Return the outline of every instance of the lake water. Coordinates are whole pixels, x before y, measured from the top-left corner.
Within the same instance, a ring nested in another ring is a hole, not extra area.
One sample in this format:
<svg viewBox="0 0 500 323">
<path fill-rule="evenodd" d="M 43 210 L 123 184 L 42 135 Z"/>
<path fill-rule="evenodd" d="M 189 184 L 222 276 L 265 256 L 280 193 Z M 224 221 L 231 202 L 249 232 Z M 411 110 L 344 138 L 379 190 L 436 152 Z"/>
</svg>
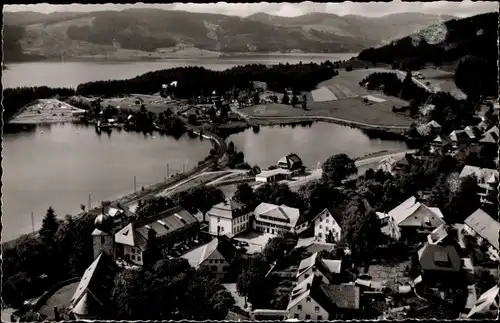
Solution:
<svg viewBox="0 0 500 323">
<path fill-rule="evenodd" d="M 90 193 L 92 203 L 95 207 L 100 201 L 115 198 L 133 191 L 135 175 L 137 188 L 163 180 L 166 175 L 168 163 L 169 174 L 193 167 L 208 154 L 213 145 L 207 140 L 191 139 L 186 135 L 179 140 L 157 134 L 145 136 L 141 133 L 114 130 L 109 137 L 105 132 L 98 136 L 94 128 L 68 123 L 48 126 L 39 126 L 31 130 L 3 135 L 3 156 L 2 239 L 7 240 L 32 230 L 31 213 L 34 212 L 34 226 L 38 228 L 48 207 L 52 206 L 58 215 L 63 216 L 69 213 L 79 213 L 81 203 L 87 205 Z"/>
<path fill-rule="evenodd" d="M 102 80 L 131 78 L 152 71 L 187 66 L 202 66 L 208 69 L 217 70 L 224 70 L 236 66 L 254 63 L 265 64 L 272 64 L 285 63 L 296 64 L 300 62 L 307 63 L 311 62 L 320 63 L 328 60 L 332 61 L 347 60 L 357 54 L 341 53 L 343 54 L 325 54 L 259 55 L 240 57 L 176 59 L 172 59 L 130 62 L 43 62 L 7 63 L 8 69 L 3 71 L 2 81 L 5 88 L 11 87 L 30 86 L 73 87 L 86 82 Z"/>
<path fill-rule="evenodd" d="M 391 140 L 383 140 L 369 136 L 361 130 L 330 123 L 318 122 L 308 126 L 279 126 L 261 127 L 257 136 L 252 128 L 248 129 L 243 132 L 229 136 L 225 142 L 233 141 L 237 150 L 244 152 L 246 161 L 252 166 L 256 164 L 262 168 L 266 168 L 271 165 L 275 165 L 280 158 L 290 153 L 297 153 L 307 167 L 314 168 L 320 163 L 322 164 L 327 158 L 335 154 L 344 153 L 352 158 L 361 157 L 368 154 L 384 150 L 391 151 L 402 151 L 408 149 L 405 141 Z"/>
</svg>

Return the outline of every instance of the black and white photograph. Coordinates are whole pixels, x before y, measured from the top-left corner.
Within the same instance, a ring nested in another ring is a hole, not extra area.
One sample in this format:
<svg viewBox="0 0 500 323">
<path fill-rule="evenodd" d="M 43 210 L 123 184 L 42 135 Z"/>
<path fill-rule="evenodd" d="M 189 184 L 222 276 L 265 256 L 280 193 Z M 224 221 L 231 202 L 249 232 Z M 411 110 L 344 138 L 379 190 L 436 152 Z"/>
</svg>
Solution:
<svg viewBox="0 0 500 323">
<path fill-rule="evenodd" d="M 290 3 L 66 3 L 3 4 L 2 13 L 2 178 L 1 241 L 2 245 L 1 322 L 83 321 L 307 321 L 360 320 L 497 320 L 500 302 L 499 265 L 499 122 L 498 45 L 499 5 L 496 1 L 374 2 L 306 2 Z"/>
</svg>

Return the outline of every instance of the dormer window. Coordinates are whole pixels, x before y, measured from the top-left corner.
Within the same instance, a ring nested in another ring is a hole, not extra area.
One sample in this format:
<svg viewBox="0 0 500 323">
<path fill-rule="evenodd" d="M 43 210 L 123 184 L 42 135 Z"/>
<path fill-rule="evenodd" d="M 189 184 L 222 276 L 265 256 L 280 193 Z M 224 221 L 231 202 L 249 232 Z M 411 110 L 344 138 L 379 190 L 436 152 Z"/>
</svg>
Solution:
<svg viewBox="0 0 500 323">
<path fill-rule="evenodd" d="M 306 300 L 307 303 L 310 303 L 311 301 L 311 297 L 307 297 Z M 310 287 L 309 283 L 308 285 L 308 289 Z"/>
</svg>

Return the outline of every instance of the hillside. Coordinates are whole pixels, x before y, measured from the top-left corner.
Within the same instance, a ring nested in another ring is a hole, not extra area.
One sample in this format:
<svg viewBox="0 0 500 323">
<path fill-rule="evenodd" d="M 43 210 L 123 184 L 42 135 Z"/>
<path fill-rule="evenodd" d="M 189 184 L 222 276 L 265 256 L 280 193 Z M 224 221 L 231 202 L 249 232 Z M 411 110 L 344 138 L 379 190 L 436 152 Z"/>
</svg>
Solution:
<svg viewBox="0 0 500 323">
<path fill-rule="evenodd" d="M 288 52 L 292 51 L 315 52 L 359 52 L 364 48 L 378 44 L 400 32 L 404 24 L 411 33 L 417 25 L 421 26 L 436 20 L 436 16 L 421 15 L 412 19 L 410 24 L 405 24 L 403 18 L 392 18 L 388 21 L 384 19 L 352 16 L 342 17 L 330 14 L 315 13 L 291 18 L 270 16 L 262 13 L 245 18 L 215 14 L 149 9 L 131 9 L 120 11 L 105 11 L 85 13 L 71 12 L 59 12 L 48 14 L 43 14 L 32 12 L 4 12 L 4 21 L 6 25 L 5 36 L 11 40 L 4 45 L 7 50 L 13 49 L 29 55 L 39 55 L 49 58 L 72 58 L 137 55 L 157 57 L 159 52 L 174 53 L 180 49 L 193 48 L 214 53 L 265 52 Z M 7 55 L 6 61 L 20 60 L 20 55 Z M 396 25 L 392 21 L 399 21 Z"/>
<path fill-rule="evenodd" d="M 397 67 L 403 69 L 410 68 L 414 70 L 421 68 L 426 64 L 431 64 L 435 66 L 447 65 L 456 66 L 470 57 L 474 58 L 475 63 L 464 64 L 474 70 L 474 66 L 484 68 L 479 73 L 483 79 L 487 93 L 496 93 L 498 50 L 497 45 L 498 13 L 488 13 L 461 19 L 455 19 L 423 29 L 418 32 L 378 48 L 371 48 L 364 50 L 357 56 L 362 61 L 392 64 L 396 63 Z M 461 73 L 473 79 L 469 82 L 478 82 L 479 80 L 466 73 Z"/>
<path fill-rule="evenodd" d="M 377 45 L 387 40 L 408 35 L 429 25 L 440 21 L 444 21 L 455 18 L 452 16 L 445 16 L 431 15 L 419 13 L 409 13 L 393 14 L 375 18 L 353 15 L 339 16 L 334 14 L 322 13 L 312 13 L 296 17 L 284 17 L 274 16 L 264 13 L 256 13 L 246 18 L 251 20 L 278 26 L 299 27 L 305 30 L 314 30 L 337 34 L 341 36 L 353 37 L 364 39 L 368 46 L 373 45 Z"/>
</svg>

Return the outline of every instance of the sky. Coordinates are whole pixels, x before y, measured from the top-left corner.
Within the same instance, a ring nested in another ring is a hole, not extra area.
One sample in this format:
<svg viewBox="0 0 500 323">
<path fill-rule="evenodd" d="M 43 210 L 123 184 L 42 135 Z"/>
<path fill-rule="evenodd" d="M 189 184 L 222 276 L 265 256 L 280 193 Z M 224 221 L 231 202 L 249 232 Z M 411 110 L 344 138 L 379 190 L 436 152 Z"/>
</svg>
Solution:
<svg viewBox="0 0 500 323">
<path fill-rule="evenodd" d="M 388 3 L 373 2 L 367 3 L 354 3 L 349 1 L 340 3 L 313 3 L 308 1 L 300 3 L 254 3 L 250 4 L 242 3 L 227 3 L 221 2 L 205 4 L 182 3 L 160 4 L 146 4 L 142 3 L 132 4 L 86 4 L 54 5 L 45 3 L 25 5 L 4 5 L 4 11 L 32 11 L 44 13 L 60 11 L 87 12 L 91 11 L 112 10 L 121 10 L 131 8 L 155 8 L 169 10 L 180 10 L 193 12 L 212 13 L 241 16 L 247 16 L 259 12 L 263 12 L 273 15 L 292 17 L 314 12 L 323 12 L 341 15 L 353 14 L 372 17 L 378 17 L 389 14 L 408 12 L 417 12 L 440 15 L 444 14 L 460 17 L 472 16 L 481 13 L 498 11 L 498 2 L 474 1 L 469 0 L 460 2 L 437 1 L 433 2 L 407 2 L 395 1 Z"/>
</svg>

